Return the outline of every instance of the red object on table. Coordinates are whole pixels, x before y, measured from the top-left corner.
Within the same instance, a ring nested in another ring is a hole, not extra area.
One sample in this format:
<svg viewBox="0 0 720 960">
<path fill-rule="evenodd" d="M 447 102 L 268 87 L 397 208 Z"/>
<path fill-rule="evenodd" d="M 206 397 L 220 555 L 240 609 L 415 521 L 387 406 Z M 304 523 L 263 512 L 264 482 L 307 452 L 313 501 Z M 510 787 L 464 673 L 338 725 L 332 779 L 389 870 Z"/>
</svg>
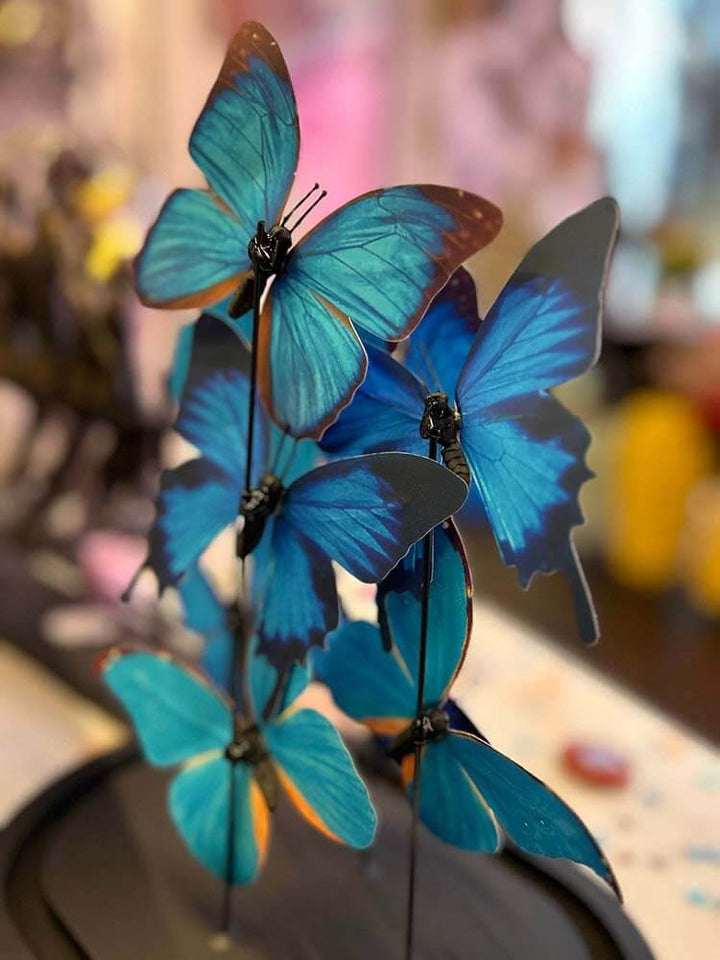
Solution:
<svg viewBox="0 0 720 960">
<path fill-rule="evenodd" d="M 597 742 L 579 741 L 568 744 L 563 750 L 562 759 L 564 767 L 576 777 L 588 783 L 603 787 L 620 788 L 625 787 L 630 779 L 630 765 L 626 758 L 613 749 Z"/>
</svg>

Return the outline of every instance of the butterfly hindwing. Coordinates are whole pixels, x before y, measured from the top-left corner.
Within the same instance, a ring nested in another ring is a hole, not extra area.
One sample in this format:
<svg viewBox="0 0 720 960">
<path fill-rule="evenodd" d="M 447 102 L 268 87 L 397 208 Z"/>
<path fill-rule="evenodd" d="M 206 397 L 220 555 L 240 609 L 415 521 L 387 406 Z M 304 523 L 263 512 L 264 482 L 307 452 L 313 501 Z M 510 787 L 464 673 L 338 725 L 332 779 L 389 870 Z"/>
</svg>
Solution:
<svg viewBox="0 0 720 960">
<path fill-rule="evenodd" d="M 502 840 L 495 818 L 476 786 L 468 776 L 462 764 L 448 748 L 448 737 L 441 741 L 428 743 L 424 748 L 420 770 L 421 783 L 419 816 L 422 822 L 429 830 L 446 842 L 463 849 L 493 853 L 500 848 Z M 414 755 L 405 756 L 402 766 L 403 778 L 411 803 L 414 789 Z"/>
<path fill-rule="evenodd" d="M 367 371 L 367 357 L 363 346 L 352 324 L 330 302 L 299 284 L 291 277 L 282 276 L 274 281 L 265 301 L 259 333 L 259 382 L 266 405 L 276 423 L 294 436 L 318 437 L 335 418 L 338 411 L 347 405 L 364 379 Z"/>
<path fill-rule="evenodd" d="M 352 718 L 363 723 L 378 734 L 397 736 L 410 725 L 416 709 L 416 686 L 407 666 L 395 652 L 382 649 L 379 627 L 364 621 L 352 621 L 344 624 L 329 638 L 327 650 L 320 655 L 322 659 L 321 674 L 339 708 Z"/>
<path fill-rule="evenodd" d="M 365 848 L 372 843 L 376 826 L 376 816 L 365 787 L 357 773 L 350 755 L 332 724 L 314 710 L 289 710 L 267 729 L 266 735 L 268 746 L 279 770 L 281 783 L 299 811 L 310 823 L 327 836 L 357 848 Z"/>
<path fill-rule="evenodd" d="M 322 644 L 327 632 L 337 626 L 338 604 L 334 573 L 330 559 L 314 542 L 287 523 L 282 515 L 273 519 L 271 531 L 266 530 L 264 537 L 271 537 L 267 551 L 261 550 L 261 555 L 267 558 L 255 590 L 259 611 L 257 617 L 258 649 L 279 669 L 304 659 L 309 646 Z"/>
<path fill-rule="evenodd" d="M 512 841 L 527 852 L 543 856 L 565 858 L 589 867 L 618 893 L 617 884 L 611 869 L 598 845 L 583 822 L 558 796 L 533 775 L 482 740 L 465 733 L 451 733 L 441 745 L 445 747 L 491 809 L 499 824 Z"/>
<path fill-rule="evenodd" d="M 255 879 L 266 857 L 270 832 L 270 813 L 254 778 L 251 767 L 241 763 L 233 765 L 222 756 L 191 763 L 175 776 L 169 789 L 168 804 L 171 816 L 186 845 L 198 861 L 223 882 L 228 878 L 229 829 L 230 825 L 229 806 L 231 795 L 230 777 L 234 776 L 234 795 L 232 868 L 231 883 L 246 884 Z"/>
<path fill-rule="evenodd" d="M 386 352 L 367 344 L 368 364 L 367 376 L 355 395 L 352 403 L 341 412 L 338 418 L 323 435 L 320 445 L 328 454 L 345 456 L 375 452 L 400 451 L 422 455 L 426 453 L 428 443 L 420 437 L 419 428 L 423 413 L 425 392 L 417 379 Z"/>
<path fill-rule="evenodd" d="M 535 572 L 549 573 L 561 569 L 569 579 L 574 598 L 580 636 L 587 643 L 597 640 L 597 622 L 583 572 L 571 538 L 572 527 L 584 522 L 578 499 L 581 485 L 593 475 L 584 462 L 591 437 L 584 425 L 549 394 L 539 393 L 531 397 L 513 398 L 497 409 L 498 418 L 488 421 L 467 418 L 463 420 L 462 445 L 504 562 L 517 567 L 521 585 L 527 586 Z"/>
<path fill-rule="evenodd" d="M 205 575 L 197 564 L 189 569 L 179 582 L 178 589 L 184 610 L 183 621 L 188 628 L 201 635 L 204 641 L 201 662 L 205 671 L 219 689 L 229 689 L 233 651 L 233 635 L 228 622 L 228 610 L 220 601 Z"/>
<path fill-rule="evenodd" d="M 472 627 L 472 584 L 467 557 L 461 539 L 452 520 L 447 520 L 433 531 L 433 577 L 430 588 L 428 612 L 428 645 L 425 668 L 425 707 L 431 707 L 443 702 L 463 662 Z M 417 568 L 419 557 L 412 556 L 424 550 L 425 544 L 420 544 L 398 564 L 378 588 L 378 608 L 380 628 L 386 645 L 393 648 L 412 678 L 413 688 L 417 686 L 419 638 L 421 630 L 422 588 Z"/>
<path fill-rule="evenodd" d="M 227 215 L 209 192 L 195 189 L 177 189 L 169 196 L 158 215 L 135 262 L 135 286 L 140 299 L 146 306 L 169 309 L 180 309 L 211 304 L 229 295 L 236 289 L 250 265 L 247 249 L 248 237 L 237 221 Z"/>
</svg>

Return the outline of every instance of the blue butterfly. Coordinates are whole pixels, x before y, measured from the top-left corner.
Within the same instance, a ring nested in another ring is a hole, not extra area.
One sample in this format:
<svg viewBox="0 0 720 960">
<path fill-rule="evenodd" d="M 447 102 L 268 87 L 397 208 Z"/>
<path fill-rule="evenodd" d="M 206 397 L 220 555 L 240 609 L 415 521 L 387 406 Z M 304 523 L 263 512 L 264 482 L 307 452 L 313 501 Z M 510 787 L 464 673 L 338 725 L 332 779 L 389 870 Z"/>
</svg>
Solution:
<svg viewBox="0 0 720 960">
<path fill-rule="evenodd" d="M 430 438 L 440 443 L 446 464 L 477 487 L 505 564 L 516 566 L 522 587 L 527 587 L 534 573 L 562 570 L 570 579 L 581 638 L 594 643 L 598 635 L 596 615 L 571 535 L 572 527 L 584 522 L 577 498 L 582 484 L 593 475 L 583 461 L 591 438 L 584 425 L 549 393 L 549 389 L 587 370 L 598 359 L 602 294 L 618 221 L 616 202 L 605 197 L 564 221 L 532 248 L 511 277 L 481 324 L 477 319 L 477 307 L 464 272 L 440 294 L 410 342 L 404 367 L 382 350 L 367 347 L 370 360 L 369 374 L 351 405 L 325 434 L 321 445 L 327 452 L 344 455 L 380 450 L 424 451 Z M 433 392 L 424 385 L 427 377 L 438 382 Z"/>
<path fill-rule="evenodd" d="M 256 486 L 246 494 L 243 490 L 245 466 L 249 355 L 240 340 L 224 324 L 207 315 L 196 323 L 192 358 L 175 429 L 200 451 L 200 456 L 163 473 L 156 520 L 149 537 L 148 564 L 157 575 L 160 589 L 180 583 L 218 533 L 243 514 L 244 524 L 238 543 L 239 556 L 254 555 L 253 599 L 259 608 L 255 626 L 261 650 L 278 668 L 305 657 L 308 646 L 322 644 L 326 634 L 338 624 L 338 604 L 332 560 L 365 582 L 379 582 L 427 531 L 461 507 L 468 487 L 443 466 L 426 458 L 402 453 L 377 454 L 334 461 L 307 472 L 288 483 L 269 463 L 268 433 L 263 417 L 259 415 L 254 453 Z"/>
<path fill-rule="evenodd" d="M 249 718 L 237 714 L 231 701 L 196 674 L 165 655 L 145 651 L 111 652 L 102 663 L 102 677 L 130 715 L 147 761 L 158 767 L 182 766 L 170 785 L 168 800 L 171 817 L 190 852 L 212 873 L 225 881 L 231 864 L 233 884 L 251 883 L 263 866 L 270 840 L 270 815 L 282 787 L 301 814 L 324 835 L 357 848 L 366 848 L 373 840 L 377 820 L 365 787 L 335 728 L 315 710 L 295 708 L 293 702 L 308 683 L 308 670 L 294 668 L 277 713 L 267 718 L 265 710 L 276 684 L 276 672 L 260 657 L 250 658 L 250 689 L 251 711 Z M 234 799 L 232 850 L 229 841 L 231 791 Z"/>
<path fill-rule="evenodd" d="M 368 358 L 353 325 L 384 339 L 405 339 L 457 266 L 493 239 L 502 225 L 500 212 L 489 202 L 462 191 L 438 186 L 400 186 L 365 194 L 335 211 L 291 249 L 292 234 L 311 207 L 290 228 L 289 219 L 314 192 L 315 188 L 282 218 L 297 166 L 299 129 L 295 99 L 288 71 L 275 39 L 258 23 L 245 23 L 234 36 L 217 81 L 190 137 L 190 155 L 208 180 L 209 190 L 176 189 L 165 203 L 136 261 L 136 283 L 139 296 L 146 305 L 164 308 L 207 306 L 235 293 L 232 314 L 238 316 L 249 307 L 270 275 L 277 275 L 264 306 L 259 333 L 259 379 L 266 406 L 277 423 L 294 436 L 319 436 L 364 380 Z"/>
<path fill-rule="evenodd" d="M 421 607 L 415 573 L 408 568 L 380 598 L 381 614 L 393 645 L 391 654 L 381 650 L 379 627 L 361 620 L 347 624 L 337 632 L 323 657 L 322 674 L 340 708 L 390 744 L 389 753 L 399 761 L 408 797 L 412 801 L 415 766 L 415 742 L 423 742 L 419 815 L 426 827 L 446 842 L 467 850 L 497 853 L 505 837 L 530 854 L 566 858 L 588 866 L 618 892 L 613 872 L 586 826 L 559 797 L 534 776 L 493 748 L 448 696 L 465 656 L 471 629 L 467 563 L 461 543 L 450 523 L 434 531 L 435 550 L 434 575 L 430 597 L 424 711 L 420 723 L 415 723 Z"/>
</svg>

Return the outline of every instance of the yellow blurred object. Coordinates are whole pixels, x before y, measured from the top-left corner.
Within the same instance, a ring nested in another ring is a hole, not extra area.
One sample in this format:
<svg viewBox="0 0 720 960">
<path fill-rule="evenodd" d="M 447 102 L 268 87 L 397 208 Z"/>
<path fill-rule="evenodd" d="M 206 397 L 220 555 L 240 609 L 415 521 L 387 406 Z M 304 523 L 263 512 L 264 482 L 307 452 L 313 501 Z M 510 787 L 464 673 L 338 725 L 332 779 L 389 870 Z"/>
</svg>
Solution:
<svg viewBox="0 0 720 960">
<path fill-rule="evenodd" d="M 106 222 L 96 231 L 85 259 L 85 268 L 91 278 L 100 283 L 106 282 L 115 274 L 122 264 L 133 257 L 139 251 L 143 238 L 143 231 L 139 222 L 130 216 L 119 216 Z"/>
<path fill-rule="evenodd" d="M 682 543 L 681 577 L 692 604 L 703 614 L 710 617 L 720 617 L 720 477 L 714 477 L 698 484 L 688 500 L 687 524 Z"/>
<path fill-rule="evenodd" d="M 0 46 L 13 47 L 19 47 L 31 42 L 39 33 L 43 19 L 43 10 L 38 0 L 8 0 L 0 5 Z"/>
<path fill-rule="evenodd" d="M 644 390 L 637 393 L 619 407 L 614 428 L 612 464 L 608 480 L 607 559 L 611 571 L 618 580 L 636 588 L 655 590 L 665 589 L 678 579 L 680 537 L 685 523 L 688 497 L 698 483 L 711 473 L 713 452 L 711 439 L 694 406 L 689 400 L 677 394 L 653 390 Z"/>
<path fill-rule="evenodd" d="M 113 214 L 129 202 L 135 185 L 135 178 L 128 168 L 117 165 L 107 167 L 87 179 L 78 187 L 75 197 L 75 203 L 80 214 L 88 223 L 95 223 Z"/>
</svg>

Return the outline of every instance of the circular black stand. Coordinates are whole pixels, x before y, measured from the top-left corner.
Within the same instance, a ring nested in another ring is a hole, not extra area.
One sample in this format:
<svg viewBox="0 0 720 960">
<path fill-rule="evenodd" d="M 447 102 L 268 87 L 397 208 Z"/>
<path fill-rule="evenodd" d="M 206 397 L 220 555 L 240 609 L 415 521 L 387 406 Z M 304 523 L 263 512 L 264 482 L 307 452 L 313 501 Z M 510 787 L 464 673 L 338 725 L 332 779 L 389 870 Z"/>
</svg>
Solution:
<svg viewBox="0 0 720 960">
<path fill-rule="evenodd" d="M 220 908 L 221 884 L 192 861 L 176 834 L 165 809 L 166 776 L 139 763 L 130 749 L 89 764 L 54 786 L 21 813 L 5 832 L 0 847 L 4 894 L 0 923 L 0 956 L 20 960 L 28 958 L 115 960 L 202 960 L 224 956 L 236 960 L 402 960 L 409 807 L 395 787 L 379 776 L 370 776 L 371 791 L 382 821 L 376 845 L 366 854 L 349 850 L 321 837 L 284 801 L 276 812 L 270 859 L 257 884 L 236 891 L 234 903 L 234 943 L 221 953 L 214 941 Z M 573 865 L 508 854 L 494 857 L 459 853 L 423 831 L 420 846 L 416 949 L 417 960 L 527 958 L 534 960 L 579 960 L 587 958 L 649 960 L 651 953 L 613 896 Z"/>
</svg>

